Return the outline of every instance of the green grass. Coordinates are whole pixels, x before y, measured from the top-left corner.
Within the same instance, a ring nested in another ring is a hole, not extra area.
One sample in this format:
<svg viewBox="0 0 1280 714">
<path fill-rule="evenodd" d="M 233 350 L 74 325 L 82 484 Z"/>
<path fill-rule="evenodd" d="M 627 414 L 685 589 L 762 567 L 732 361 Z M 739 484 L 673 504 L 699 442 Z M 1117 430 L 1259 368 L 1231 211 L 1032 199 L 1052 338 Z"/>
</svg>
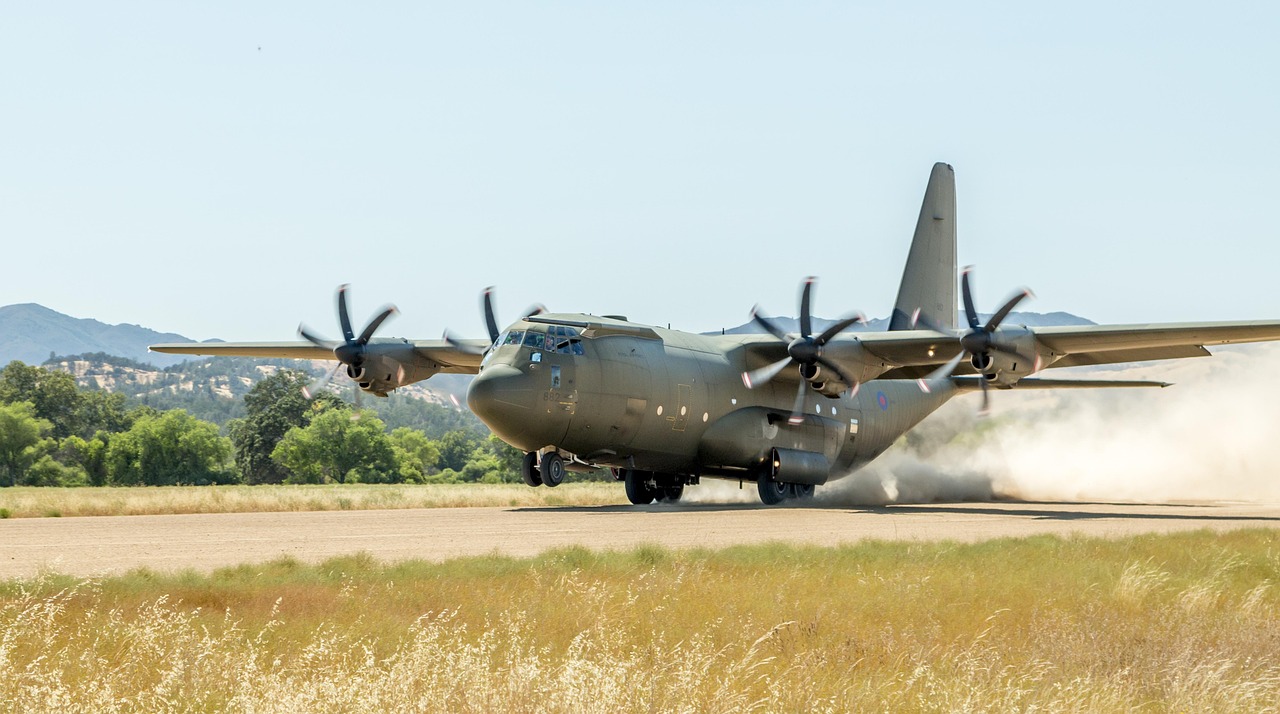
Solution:
<svg viewBox="0 0 1280 714">
<path fill-rule="evenodd" d="M 171 487 L 90 487 L 86 488 L 20 487 L 0 488 L 0 518 L 56 517 L 121 515 L 393 509 L 484 506 L 539 506 L 620 504 L 627 502 L 621 485 L 616 483 L 580 482 L 564 484 L 556 488 L 531 488 L 522 484 L 338 485 L 183 486 Z"/>
<path fill-rule="evenodd" d="M 620 553 L 561 548 L 530 560 L 491 556 L 443 562 L 380 563 L 367 556 L 344 557 L 311 567 L 289 559 L 201 574 L 136 572 L 97 581 L 53 575 L 0 587 L 0 711 L 92 711 L 168 709 L 207 711 L 377 710 L 484 711 L 886 711 L 1025 710 L 1275 711 L 1280 693 L 1280 535 L 1273 529 L 1135 537 L 1119 540 L 1043 537 L 972 544 L 867 543 L 834 549 L 771 544 L 712 551 L 674 551 L 651 545 Z"/>
</svg>

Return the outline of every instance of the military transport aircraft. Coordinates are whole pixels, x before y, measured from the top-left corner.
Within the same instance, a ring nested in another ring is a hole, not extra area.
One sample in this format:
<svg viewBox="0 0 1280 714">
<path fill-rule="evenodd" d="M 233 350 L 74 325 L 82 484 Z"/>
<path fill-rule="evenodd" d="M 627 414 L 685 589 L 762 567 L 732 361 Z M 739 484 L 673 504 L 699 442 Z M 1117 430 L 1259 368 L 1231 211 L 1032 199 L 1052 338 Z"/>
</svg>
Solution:
<svg viewBox="0 0 1280 714">
<path fill-rule="evenodd" d="M 387 306 L 356 335 L 347 309 L 345 285 L 336 295 L 343 340 L 326 340 L 299 326 L 304 341 L 154 345 L 151 350 L 166 353 L 337 360 L 332 376 L 341 366 L 363 391 L 378 395 L 441 373 L 477 375 L 466 393 L 469 408 L 503 440 L 526 453 L 521 476 L 529 486 L 558 486 L 568 471 L 610 466 L 632 504 L 679 500 L 685 487 L 705 477 L 755 482 L 765 505 L 812 496 L 816 487 L 846 475 L 876 458 L 913 426 L 959 393 L 980 390 L 985 411 L 989 389 L 1095 388 L 1169 386 L 1158 382 L 1047 379 L 1031 376 L 1048 368 L 1208 356 L 1207 345 L 1280 340 L 1280 321 L 1032 328 L 1004 324 L 1029 291 L 1014 294 L 983 323 L 977 311 L 968 269 L 959 278 L 965 324 L 957 328 L 955 192 L 953 167 L 942 163 L 933 166 L 888 331 L 848 331 L 863 318 L 849 315 L 816 334 L 811 310 L 813 278 L 804 281 L 800 295 L 798 333 L 789 333 L 757 308 L 751 315 L 764 334 L 702 335 L 639 324 L 622 317 L 530 311 L 504 330 L 499 330 L 489 290 L 482 300 L 489 339 L 410 340 L 372 337 L 396 308 Z"/>
</svg>

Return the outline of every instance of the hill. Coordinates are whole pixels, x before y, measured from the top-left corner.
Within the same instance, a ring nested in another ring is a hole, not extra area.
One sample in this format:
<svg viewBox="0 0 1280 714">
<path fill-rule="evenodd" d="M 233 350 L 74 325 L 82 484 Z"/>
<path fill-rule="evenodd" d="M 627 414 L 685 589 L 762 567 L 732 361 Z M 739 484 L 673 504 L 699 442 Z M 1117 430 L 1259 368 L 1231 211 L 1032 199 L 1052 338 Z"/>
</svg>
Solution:
<svg viewBox="0 0 1280 714">
<path fill-rule="evenodd" d="M 322 361 L 217 357 L 160 368 L 134 360 L 101 353 L 91 353 L 47 360 L 42 366 L 70 373 L 81 387 L 125 394 L 132 404 L 145 405 L 161 410 L 180 408 L 199 418 L 221 425 L 245 414 L 243 398 L 257 382 L 283 369 L 298 369 L 317 376 L 327 372 L 333 363 Z M 438 438 L 449 430 L 462 429 L 481 434 L 486 432 L 478 420 L 463 408 L 454 405 L 450 394 L 460 386 L 464 395 L 467 382 L 456 378 L 414 384 L 400 389 L 387 399 L 363 395 L 359 397 L 362 406 L 374 409 L 390 428 L 407 426 L 422 430 L 431 438 Z M 340 375 L 328 388 L 348 402 L 358 398 L 351 381 Z M 465 404 L 465 398 L 459 398 L 459 405 Z"/>
<path fill-rule="evenodd" d="M 159 332 L 133 324 L 110 325 L 93 319 L 75 318 L 34 303 L 0 306 L 0 366 L 16 359 L 31 364 L 41 364 L 53 355 L 70 355 L 90 353 L 103 353 L 163 367 L 181 363 L 189 357 L 148 353 L 147 345 L 165 342 L 183 342 L 191 340 L 179 334 Z"/>
</svg>

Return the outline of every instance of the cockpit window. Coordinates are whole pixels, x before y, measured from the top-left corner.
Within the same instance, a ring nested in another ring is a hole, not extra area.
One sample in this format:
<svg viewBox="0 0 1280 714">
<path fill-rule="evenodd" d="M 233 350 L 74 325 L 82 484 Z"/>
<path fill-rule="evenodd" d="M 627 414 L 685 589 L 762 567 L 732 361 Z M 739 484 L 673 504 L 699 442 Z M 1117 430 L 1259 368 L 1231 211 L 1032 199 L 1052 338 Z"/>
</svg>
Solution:
<svg viewBox="0 0 1280 714">
<path fill-rule="evenodd" d="M 523 341 L 525 333 L 523 330 L 517 330 L 506 333 L 500 337 L 498 344 L 501 345 L 521 345 Z"/>
<path fill-rule="evenodd" d="M 523 345 L 538 349 L 542 349 L 543 335 L 533 331 L 529 331 L 524 334 L 523 341 Z"/>
<path fill-rule="evenodd" d="M 581 343 L 580 334 L 577 329 L 565 326 L 550 326 L 543 342 L 543 347 L 545 351 L 566 354 L 584 355 Z"/>
</svg>

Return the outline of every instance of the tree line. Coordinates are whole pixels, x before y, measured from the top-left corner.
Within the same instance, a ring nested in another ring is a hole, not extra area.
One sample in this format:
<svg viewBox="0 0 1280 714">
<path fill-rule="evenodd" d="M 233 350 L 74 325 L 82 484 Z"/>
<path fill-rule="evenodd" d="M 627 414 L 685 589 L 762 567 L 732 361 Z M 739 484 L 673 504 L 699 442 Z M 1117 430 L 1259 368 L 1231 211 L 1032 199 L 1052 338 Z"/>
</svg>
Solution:
<svg viewBox="0 0 1280 714">
<path fill-rule="evenodd" d="M 312 377 L 298 370 L 281 370 L 255 384 L 243 397 L 244 415 L 221 426 L 198 418 L 181 409 L 160 410 L 148 405 L 131 404 L 123 394 L 80 388 L 69 373 L 13 362 L 0 371 L 0 486 L 165 485 L 308 483 L 403 483 L 518 482 L 521 452 L 474 428 L 455 428 L 433 439 L 419 429 L 403 425 L 391 430 L 373 409 L 356 409 L 329 393 L 307 400 L 302 390 Z"/>
</svg>

